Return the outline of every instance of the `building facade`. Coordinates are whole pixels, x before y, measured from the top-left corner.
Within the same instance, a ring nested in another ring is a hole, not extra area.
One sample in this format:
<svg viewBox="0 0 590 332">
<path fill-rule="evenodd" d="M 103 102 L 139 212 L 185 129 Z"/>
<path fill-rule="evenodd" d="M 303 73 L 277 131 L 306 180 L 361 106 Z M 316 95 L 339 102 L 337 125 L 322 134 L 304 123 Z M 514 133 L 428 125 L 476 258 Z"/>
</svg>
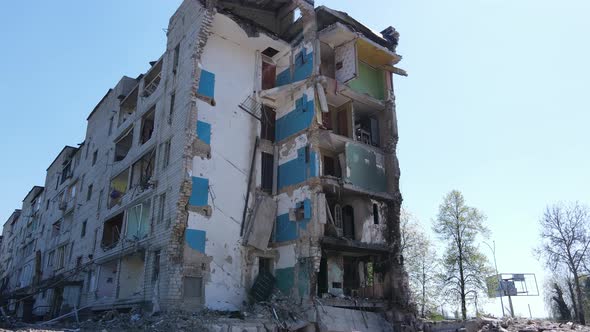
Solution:
<svg viewBox="0 0 590 332">
<path fill-rule="evenodd" d="M 137 78 L 124 77 L 104 96 L 88 117 L 85 141 L 77 147 L 66 146 L 48 168 L 44 187 L 33 187 L 18 210 L 5 223 L 0 257 L 3 303 L 23 316 L 54 316 L 79 308 L 98 310 L 142 304 L 155 310 L 195 309 L 238 310 L 249 301 L 264 300 L 273 289 L 304 304 L 319 299 L 327 306 L 404 311 L 408 309 L 408 289 L 399 248 L 400 176 L 396 150 L 398 140 L 393 75 L 406 75 L 396 64 L 402 59 L 395 51 L 399 37 L 391 26 L 379 35 L 344 13 L 302 0 L 249 1 L 209 1 L 185 0 L 169 21 L 166 52 Z"/>
</svg>

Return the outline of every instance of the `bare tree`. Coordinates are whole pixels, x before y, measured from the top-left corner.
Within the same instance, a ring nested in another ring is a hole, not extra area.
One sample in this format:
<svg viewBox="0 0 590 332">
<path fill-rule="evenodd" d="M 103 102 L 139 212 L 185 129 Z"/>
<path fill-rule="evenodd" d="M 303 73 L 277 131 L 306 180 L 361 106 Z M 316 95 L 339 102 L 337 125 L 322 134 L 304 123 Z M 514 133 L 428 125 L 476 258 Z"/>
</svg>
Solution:
<svg viewBox="0 0 590 332">
<path fill-rule="evenodd" d="M 575 306 L 575 294 L 572 299 L 572 291 L 568 292 L 569 287 L 572 283 L 567 271 L 557 270 L 552 273 L 551 277 L 545 280 L 543 287 L 545 289 L 544 296 L 545 303 L 553 318 L 559 321 L 571 321 L 573 317 L 575 320 L 575 314 L 571 311 Z"/>
<path fill-rule="evenodd" d="M 541 244 L 537 251 L 540 256 L 545 258 L 546 265 L 552 270 L 556 270 L 560 265 L 564 265 L 572 276 L 573 290 L 576 293 L 573 299 L 576 316 L 578 320 L 581 324 L 585 325 L 585 319 L 583 295 L 580 283 L 580 274 L 588 257 L 588 250 L 590 245 L 589 222 L 589 211 L 587 207 L 576 202 L 576 203 L 565 204 L 561 203 L 547 207 L 543 216 L 540 221 L 541 229 Z"/>
<path fill-rule="evenodd" d="M 487 275 L 493 273 L 485 255 L 479 252 L 476 241 L 479 236 L 486 236 L 489 232 L 483 223 L 485 219 L 484 215 L 477 209 L 466 205 L 463 195 L 458 191 L 454 190 L 447 194 L 439 208 L 438 216 L 433 225 L 433 229 L 440 239 L 447 242 L 447 247 L 442 262 L 443 273 L 442 278 L 445 294 L 450 298 L 455 298 L 459 300 L 461 307 L 461 314 L 463 319 L 467 319 L 467 302 L 470 297 L 474 298 L 477 293 L 485 291 L 485 280 Z"/>
<path fill-rule="evenodd" d="M 405 210 L 402 210 L 400 221 L 401 241 L 402 252 L 407 272 L 408 272 L 410 288 L 413 297 L 418 307 L 419 315 L 425 319 L 428 312 L 435 309 L 437 305 L 436 300 L 438 296 L 437 288 L 438 262 L 435 251 L 427 235 L 421 230 L 417 221 L 412 215 Z"/>
</svg>

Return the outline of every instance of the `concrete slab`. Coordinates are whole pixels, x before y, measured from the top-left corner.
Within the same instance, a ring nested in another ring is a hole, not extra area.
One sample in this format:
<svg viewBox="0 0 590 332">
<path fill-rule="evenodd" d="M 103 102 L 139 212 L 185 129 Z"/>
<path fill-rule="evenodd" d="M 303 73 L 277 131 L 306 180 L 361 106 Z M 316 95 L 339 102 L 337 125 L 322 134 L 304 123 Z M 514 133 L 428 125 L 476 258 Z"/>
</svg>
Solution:
<svg viewBox="0 0 590 332">
<path fill-rule="evenodd" d="M 382 316 L 376 313 L 357 310 L 346 309 L 331 307 L 324 307 L 318 311 L 318 323 L 321 332 L 393 332 L 393 328 L 391 324 L 385 320 Z"/>
</svg>

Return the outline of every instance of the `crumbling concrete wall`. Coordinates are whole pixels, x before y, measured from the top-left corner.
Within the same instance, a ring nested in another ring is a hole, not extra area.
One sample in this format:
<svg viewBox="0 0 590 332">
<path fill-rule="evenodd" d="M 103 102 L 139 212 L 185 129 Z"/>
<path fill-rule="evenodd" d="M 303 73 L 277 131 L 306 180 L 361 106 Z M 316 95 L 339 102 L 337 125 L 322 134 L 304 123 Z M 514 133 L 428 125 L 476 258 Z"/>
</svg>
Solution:
<svg viewBox="0 0 590 332">
<path fill-rule="evenodd" d="M 209 156 L 195 154 L 190 171 L 192 179 L 192 187 L 187 228 L 185 232 L 184 271 L 193 271 L 196 266 L 199 270 L 198 277 L 202 278 L 203 302 L 206 306 L 213 309 L 234 310 L 239 308 L 247 295 L 245 280 L 245 252 L 241 244 L 240 232 L 244 202 L 244 194 L 248 188 L 248 180 L 252 171 L 254 177 L 258 172 L 250 168 L 255 139 L 258 134 L 259 126 L 256 120 L 238 107 L 247 97 L 251 96 L 257 85 L 258 52 L 270 47 L 281 49 L 286 45 L 263 34 L 251 39 L 235 21 L 222 14 L 215 14 L 212 20 L 211 32 L 199 62 L 200 69 L 214 76 L 214 86 L 207 89 L 206 94 L 214 94 L 205 98 L 197 92 L 199 98 L 196 102 L 197 120 L 208 125 Z M 199 84 L 203 84 L 202 75 Z"/>
</svg>

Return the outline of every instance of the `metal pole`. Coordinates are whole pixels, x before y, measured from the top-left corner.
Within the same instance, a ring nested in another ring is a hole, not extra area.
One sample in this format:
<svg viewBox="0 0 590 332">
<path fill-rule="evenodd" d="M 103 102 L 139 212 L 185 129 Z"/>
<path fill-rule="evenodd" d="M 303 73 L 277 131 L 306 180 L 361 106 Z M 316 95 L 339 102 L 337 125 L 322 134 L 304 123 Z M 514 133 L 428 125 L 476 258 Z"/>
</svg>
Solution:
<svg viewBox="0 0 590 332">
<path fill-rule="evenodd" d="M 510 310 L 512 319 L 513 317 L 514 319 L 514 313 L 513 306 L 512 302 L 511 297 L 512 296 L 508 295 Z"/>
<path fill-rule="evenodd" d="M 531 311 L 530 304 L 528 304 L 529 314 L 531 319 L 532 319 L 532 315 Z"/>
<path fill-rule="evenodd" d="M 501 281 L 501 276 L 499 275 L 497 265 L 495 251 L 495 239 L 493 242 L 493 249 L 487 242 L 483 241 L 484 245 L 485 244 L 489 247 L 493 254 L 495 269 L 496 275 L 502 292 L 500 298 L 502 311 L 502 315 L 504 318 L 505 314 L 503 302 L 503 297 L 505 294 L 502 279 Z"/>
</svg>

